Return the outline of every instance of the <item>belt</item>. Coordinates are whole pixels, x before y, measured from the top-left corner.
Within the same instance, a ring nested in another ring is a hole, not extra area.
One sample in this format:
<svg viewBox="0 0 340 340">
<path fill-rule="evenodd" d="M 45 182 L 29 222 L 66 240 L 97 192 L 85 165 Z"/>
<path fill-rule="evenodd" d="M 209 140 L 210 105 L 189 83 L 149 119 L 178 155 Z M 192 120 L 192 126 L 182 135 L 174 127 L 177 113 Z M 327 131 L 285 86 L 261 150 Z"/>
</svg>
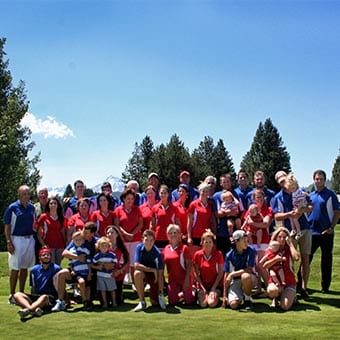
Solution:
<svg viewBox="0 0 340 340">
<path fill-rule="evenodd" d="M 12 235 L 12 236 L 25 238 L 28 239 L 32 237 L 34 235 L 31 234 L 29 235 Z"/>
</svg>

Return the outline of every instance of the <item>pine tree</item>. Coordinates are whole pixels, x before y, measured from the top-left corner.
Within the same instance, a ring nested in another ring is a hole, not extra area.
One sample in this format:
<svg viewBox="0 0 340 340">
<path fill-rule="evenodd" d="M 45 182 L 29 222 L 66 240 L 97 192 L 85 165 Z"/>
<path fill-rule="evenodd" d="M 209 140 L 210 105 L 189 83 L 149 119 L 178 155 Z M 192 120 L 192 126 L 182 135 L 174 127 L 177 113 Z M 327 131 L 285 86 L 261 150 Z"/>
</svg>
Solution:
<svg viewBox="0 0 340 340">
<path fill-rule="evenodd" d="M 128 164 L 126 165 L 124 173 L 122 175 L 123 180 L 127 181 L 132 180 L 137 180 L 140 185 L 141 190 L 144 190 L 147 184 L 147 177 L 150 170 L 153 171 L 150 164 L 152 157 L 154 153 L 154 146 L 153 142 L 149 136 L 145 136 L 141 143 L 142 144 L 135 143 L 134 150 L 131 157 L 128 161 Z"/>
<path fill-rule="evenodd" d="M 332 177 L 331 181 L 332 185 L 332 189 L 338 194 L 340 194 L 340 148 L 339 150 L 339 154 L 335 161 L 332 171 Z"/>
<path fill-rule="evenodd" d="M 71 184 L 68 184 L 66 188 L 63 196 L 64 198 L 68 197 L 72 197 L 76 194 L 75 193 L 73 189 Z"/>
<path fill-rule="evenodd" d="M 228 173 L 233 177 L 234 181 L 236 177 L 236 174 L 231 156 L 225 147 L 222 139 L 219 139 L 215 148 L 214 147 L 211 169 L 212 167 L 212 172 L 217 179 L 218 180 L 221 175 L 227 173 Z"/>
<path fill-rule="evenodd" d="M 28 103 L 25 92 L 24 82 L 20 81 L 18 87 L 12 86 L 12 77 L 8 67 L 9 61 L 5 59 L 6 54 L 4 50 L 6 39 L 2 38 L 0 41 L 0 147 L 0 186 L 1 190 L 0 211 L 0 215 L 2 216 L 7 205 L 17 198 L 17 190 L 20 185 L 25 184 L 31 187 L 32 192 L 36 188 L 41 178 L 40 173 L 36 166 L 40 160 L 40 154 L 36 155 L 30 158 L 28 153 L 34 148 L 35 144 L 31 139 L 31 131 L 26 127 L 21 126 L 21 121 L 28 109 Z"/>
<path fill-rule="evenodd" d="M 190 154 L 187 148 L 185 148 L 184 144 L 175 133 L 170 139 L 167 145 L 165 147 L 163 144 L 157 148 L 154 154 L 150 163 L 151 167 L 151 170 L 157 172 L 159 175 L 161 183 L 166 184 L 171 190 L 177 187 L 178 183 L 178 177 L 179 173 L 183 170 L 187 170 L 191 172 L 191 163 Z"/>
<path fill-rule="evenodd" d="M 279 187 L 275 180 L 275 173 L 280 170 L 289 172 L 291 168 L 290 163 L 290 156 L 283 144 L 282 140 L 276 127 L 272 123 L 272 121 L 268 118 L 263 125 L 262 122 L 260 122 L 250 149 L 243 158 L 240 167 L 246 170 L 252 179 L 254 174 L 257 170 L 262 170 L 266 174 L 267 180 L 267 186 L 273 190 L 278 191 Z"/>
</svg>

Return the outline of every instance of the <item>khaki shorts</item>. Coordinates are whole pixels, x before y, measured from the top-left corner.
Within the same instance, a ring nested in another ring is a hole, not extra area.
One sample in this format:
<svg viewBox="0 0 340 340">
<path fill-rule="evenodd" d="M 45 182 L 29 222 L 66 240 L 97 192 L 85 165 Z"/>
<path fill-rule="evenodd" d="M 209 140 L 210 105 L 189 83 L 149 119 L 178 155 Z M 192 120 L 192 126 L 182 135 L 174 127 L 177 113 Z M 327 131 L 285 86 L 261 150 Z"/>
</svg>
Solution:
<svg viewBox="0 0 340 340">
<path fill-rule="evenodd" d="M 228 289 L 228 302 L 229 302 L 237 300 L 241 302 L 239 303 L 242 303 L 244 297 L 244 293 L 242 287 L 242 283 L 241 279 L 236 279 L 232 281 L 230 286 Z M 251 275 L 253 286 L 253 287 L 256 285 L 257 281 L 256 275 L 252 274 Z"/>
<path fill-rule="evenodd" d="M 295 247 L 297 248 L 297 244 L 299 247 L 300 253 L 303 254 L 309 255 L 311 254 L 312 240 L 312 230 L 305 229 L 300 232 L 302 232 L 302 236 L 297 241 L 293 236 L 292 240 Z"/>
</svg>

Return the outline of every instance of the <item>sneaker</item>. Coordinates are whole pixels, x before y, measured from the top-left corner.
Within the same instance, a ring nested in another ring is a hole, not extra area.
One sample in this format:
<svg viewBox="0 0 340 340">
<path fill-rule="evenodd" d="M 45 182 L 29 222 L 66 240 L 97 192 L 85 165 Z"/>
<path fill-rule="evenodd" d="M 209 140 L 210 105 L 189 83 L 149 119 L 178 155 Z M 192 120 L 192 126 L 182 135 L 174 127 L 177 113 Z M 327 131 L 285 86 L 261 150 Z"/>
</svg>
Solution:
<svg viewBox="0 0 340 340">
<path fill-rule="evenodd" d="M 131 287 L 134 292 L 137 292 L 137 289 L 135 285 L 133 284 L 132 283 Z"/>
<path fill-rule="evenodd" d="M 35 316 L 40 317 L 44 312 L 42 308 L 39 307 L 38 306 L 32 314 Z"/>
<path fill-rule="evenodd" d="M 64 301 L 58 299 L 55 305 L 51 310 L 53 312 L 57 312 L 62 311 L 66 309 L 66 306 Z"/>
<path fill-rule="evenodd" d="M 244 304 L 243 306 L 245 310 L 250 311 L 252 310 L 252 304 L 250 300 L 246 300 L 245 302 L 244 300 Z"/>
<path fill-rule="evenodd" d="M 29 309 L 25 308 L 24 309 L 20 309 L 18 312 L 18 316 L 19 315 L 21 320 L 23 320 L 25 317 L 30 315 L 31 313 Z"/>
<path fill-rule="evenodd" d="M 137 306 L 133 309 L 134 312 L 138 312 L 146 309 L 146 302 L 144 301 L 140 301 Z"/>
<path fill-rule="evenodd" d="M 293 237 L 296 235 L 296 231 L 293 229 L 292 231 L 291 229 L 290 236 Z"/>
<path fill-rule="evenodd" d="M 310 298 L 310 297 L 307 290 L 303 289 L 301 289 L 300 294 L 301 298 L 305 300 L 311 299 Z"/>
<path fill-rule="evenodd" d="M 151 284 L 146 284 L 145 287 L 145 291 L 148 292 L 149 292 L 151 288 L 150 285 Z"/>
<path fill-rule="evenodd" d="M 74 292 L 73 294 L 74 298 L 77 298 L 81 297 L 80 291 L 76 288 L 75 287 Z"/>
<path fill-rule="evenodd" d="M 15 305 L 17 304 L 13 294 L 10 294 L 8 300 L 8 304 Z"/>
<path fill-rule="evenodd" d="M 159 294 L 158 301 L 161 309 L 164 310 L 166 309 L 166 304 L 165 299 L 163 294 Z"/>
</svg>

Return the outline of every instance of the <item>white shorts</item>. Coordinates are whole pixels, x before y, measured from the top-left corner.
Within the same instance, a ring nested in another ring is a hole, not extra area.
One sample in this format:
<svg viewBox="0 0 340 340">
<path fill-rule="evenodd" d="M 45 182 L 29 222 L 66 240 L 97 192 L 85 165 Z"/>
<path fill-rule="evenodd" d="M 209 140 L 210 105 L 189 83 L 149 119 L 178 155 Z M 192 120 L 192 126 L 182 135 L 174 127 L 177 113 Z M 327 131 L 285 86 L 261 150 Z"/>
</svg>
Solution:
<svg viewBox="0 0 340 340">
<path fill-rule="evenodd" d="M 236 300 L 240 301 L 240 304 L 242 302 L 244 297 L 244 293 L 242 287 L 242 281 L 241 279 L 237 279 L 232 281 L 230 286 L 228 289 L 228 302 L 234 301 Z M 252 274 L 251 275 L 253 286 L 254 287 L 257 281 L 256 275 Z"/>
<path fill-rule="evenodd" d="M 130 267 L 132 267 L 134 266 L 134 262 L 135 252 L 137 245 L 141 242 L 125 242 L 125 245 L 128 251 L 130 259 Z"/>
<path fill-rule="evenodd" d="M 19 236 L 13 236 L 12 234 L 11 238 L 15 251 L 13 255 L 9 253 L 8 258 L 9 270 L 18 270 L 32 267 L 35 263 L 35 241 L 33 235 L 29 237 Z"/>
</svg>

